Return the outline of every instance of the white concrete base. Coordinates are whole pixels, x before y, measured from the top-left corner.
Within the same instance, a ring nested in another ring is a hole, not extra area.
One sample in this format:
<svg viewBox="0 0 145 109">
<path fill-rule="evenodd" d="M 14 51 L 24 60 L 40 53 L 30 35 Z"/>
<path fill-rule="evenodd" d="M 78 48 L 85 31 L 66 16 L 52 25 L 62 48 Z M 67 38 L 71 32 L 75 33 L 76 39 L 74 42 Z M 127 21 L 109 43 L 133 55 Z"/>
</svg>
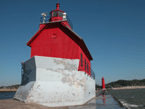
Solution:
<svg viewBox="0 0 145 109">
<path fill-rule="evenodd" d="M 78 71 L 79 60 L 75 60 L 56 58 L 37 56 L 35 56 L 24 63 L 25 68 L 24 71 L 23 84 L 25 85 L 20 86 L 15 95 L 14 98 L 27 103 L 37 103 L 43 105 L 52 107 L 61 106 L 80 105 L 85 103 L 92 98 L 95 97 L 95 80 L 93 79 L 88 75 L 81 71 Z"/>
</svg>

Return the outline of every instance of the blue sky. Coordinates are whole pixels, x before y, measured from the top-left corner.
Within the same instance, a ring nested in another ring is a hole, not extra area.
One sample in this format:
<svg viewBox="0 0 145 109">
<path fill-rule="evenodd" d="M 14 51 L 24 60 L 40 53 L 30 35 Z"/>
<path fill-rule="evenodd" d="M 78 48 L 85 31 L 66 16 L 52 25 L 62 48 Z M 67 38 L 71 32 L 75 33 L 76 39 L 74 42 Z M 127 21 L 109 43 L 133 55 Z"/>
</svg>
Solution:
<svg viewBox="0 0 145 109">
<path fill-rule="evenodd" d="M 70 19 L 73 24 L 73 29 L 78 35 L 82 37 L 91 53 L 94 60 L 92 62 L 92 68 L 96 75 L 96 83 L 101 84 L 102 75 L 105 79 L 106 83 L 114 81 L 121 79 L 129 80 L 136 79 L 145 79 L 145 0 L 59 0 L 60 5 L 60 9 L 66 12 Z M 39 23 L 42 11 L 48 13 L 52 10 L 56 8 L 56 4 L 58 0 L 1 0 L 0 3 L 0 86 L 7 85 L 20 84 L 21 80 L 21 62 L 26 60 L 30 58 L 30 47 L 26 46 L 27 41 L 34 35 L 39 28 Z"/>
</svg>

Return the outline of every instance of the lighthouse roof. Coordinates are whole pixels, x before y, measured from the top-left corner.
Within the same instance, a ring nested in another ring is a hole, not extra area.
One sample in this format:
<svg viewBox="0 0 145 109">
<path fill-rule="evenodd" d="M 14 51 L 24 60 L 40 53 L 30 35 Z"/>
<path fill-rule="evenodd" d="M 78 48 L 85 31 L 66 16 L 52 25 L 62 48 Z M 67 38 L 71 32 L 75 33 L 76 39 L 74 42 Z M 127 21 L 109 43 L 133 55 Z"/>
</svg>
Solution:
<svg viewBox="0 0 145 109">
<path fill-rule="evenodd" d="M 60 5 L 58 2 L 56 5 L 56 9 L 51 11 L 50 13 L 54 11 L 58 11 L 65 12 L 59 9 Z"/>
<path fill-rule="evenodd" d="M 35 33 L 33 37 L 27 42 L 27 46 L 31 46 L 30 47 L 32 46 L 30 44 L 34 41 L 32 40 L 36 40 L 35 39 L 45 28 L 50 27 L 52 27 L 50 26 L 55 24 L 53 23 L 55 23 L 56 27 L 60 27 L 58 28 L 63 29 L 67 31 L 68 33 L 73 35 L 73 38 L 75 38 L 79 40 L 79 41 L 78 45 L 82 48 L 85 53 L 86 51 L 87 56 L 90 60 L 94 60 L 93 59 L 89 51 L 82 38 L 70 28 L 62 22 L 65 22 L 63 21 L 56 21 L 58 22 L 50 22 L 42 24 L 42 25 L 39 30 Z"/>
</svg>

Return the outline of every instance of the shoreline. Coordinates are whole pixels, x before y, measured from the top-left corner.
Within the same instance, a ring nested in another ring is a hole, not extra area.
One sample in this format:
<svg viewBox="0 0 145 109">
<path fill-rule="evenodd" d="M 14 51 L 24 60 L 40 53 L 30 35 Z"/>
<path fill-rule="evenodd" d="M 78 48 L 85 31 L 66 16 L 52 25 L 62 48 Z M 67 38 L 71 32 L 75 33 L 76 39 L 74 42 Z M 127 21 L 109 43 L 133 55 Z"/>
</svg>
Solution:
<svg viewBox="0 0 145 109">
<path fill-rule="evenodd" d="M 127 86 L 125 87 L 121 87 L 109 88 L 110 89 L 114 90 L 127 89 L 140 89 L 145 88 L 145 86 Z M 0 89 L 0 92 L 15 92 L 19 89 Z M 100 90 L 95 90 L 96 93 L 102 91 L 102 89 Z M 107 90 L 107 89 L 106 88 L 106 90 Z"/>
<path fill-rule="evenodd" d="M 116 90 L 125 89 L 140 89 L 145 88 L 145 86 L 128 86 L 126 87 L 120 87 L 112 88 L 112 90 Z"/>
<path fill-rule="evenodd" d="M 0 89 L 0 92 L 15 92 L 19 89 Z"/>
</svg>

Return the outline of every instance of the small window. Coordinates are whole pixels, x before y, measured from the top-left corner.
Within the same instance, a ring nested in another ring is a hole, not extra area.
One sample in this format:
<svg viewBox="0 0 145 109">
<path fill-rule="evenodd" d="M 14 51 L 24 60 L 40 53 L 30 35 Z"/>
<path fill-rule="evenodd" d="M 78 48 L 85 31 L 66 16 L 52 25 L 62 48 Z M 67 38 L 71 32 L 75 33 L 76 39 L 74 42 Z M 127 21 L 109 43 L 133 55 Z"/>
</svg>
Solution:
<svg viewBox="0 0 145 109">
<path fill-rule="evenodd" d="M 53 17 L 54 17 L 58 16 L 63 17 L 63 12 L 59 11 L 53 11 Z"/>
<path fill-rule="evenodd" d="M 63 12 L 58 11 L 60 17 L 63 17 Z"/>
<path fill-rule="evenodd" d="M 83 67 L 83 61 L 82 52 L 81 55 L 81 67 Z"/>
<path fill-rule="evenodd" d="M 58 16 L 58 11 L 53 11 L 53 17 Z"/>
<path fill-rule="evenodd" d="M 50 14 L 50 19 L 52 16 L 52 11 Z"/>
<path fill-rule="evenodd" d="M 85 60 L 85 72 L 86 70 L 86 58 Z"/>
<path fill-rule="evenodd" d="M 51 39 L 56 39 L 57 35 L 56 34 L 52 34 Z"/>
<path fill-rule="evenodd" d="M 89 66 L 87 61 L 87 71 L 89 74 Z"/>
</svg>

